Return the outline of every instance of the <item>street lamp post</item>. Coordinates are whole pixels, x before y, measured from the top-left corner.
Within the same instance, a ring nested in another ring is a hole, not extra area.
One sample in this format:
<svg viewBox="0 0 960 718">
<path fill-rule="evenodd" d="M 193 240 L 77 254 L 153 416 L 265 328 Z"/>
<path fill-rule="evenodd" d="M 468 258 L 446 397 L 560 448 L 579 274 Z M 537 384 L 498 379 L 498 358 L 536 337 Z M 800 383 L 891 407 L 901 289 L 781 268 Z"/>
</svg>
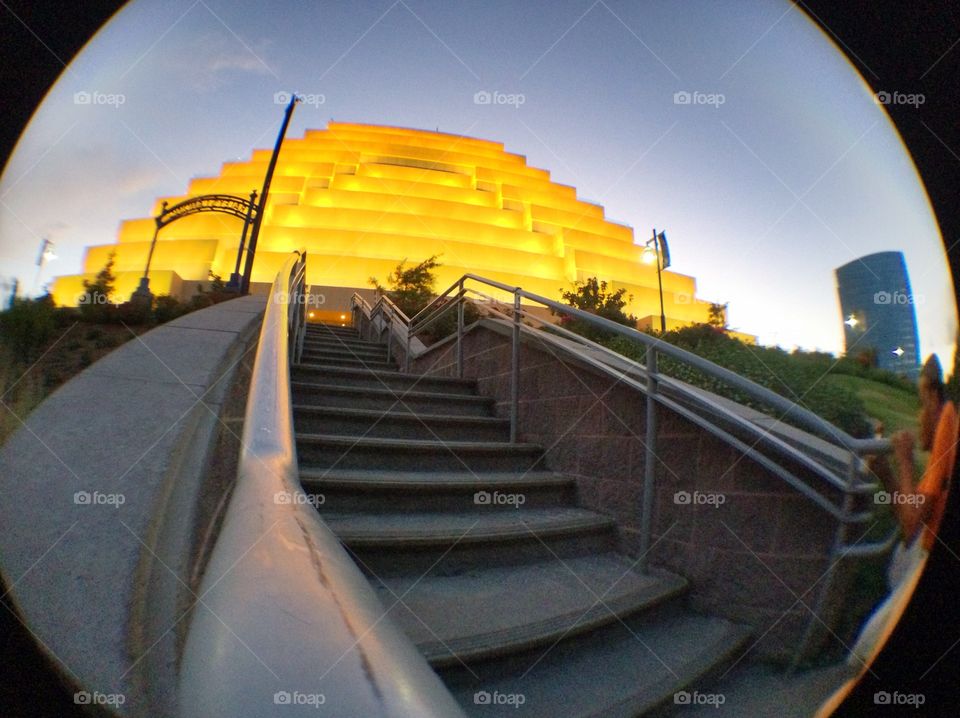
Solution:
<svg viewBox="0 0 960 718">
<path fill-rule="evenodd" d="M 54 251 L 54 244 L 47 238 L 43 238 L 40 250 L 36 262 L 38 268 L 34 284 L 34 292 L 38 289 L 42 271 L 46 262 L 56 259 L 57 257 Z"/>
<path fill-rule="evenodd" d="M 656 262 L 659 296 L 661 333 L 665 333 L 666 325 L 661 272 L 670 266 L 670 257 L 665 232 L 658 233 L 654 227 L 651 239 L 647 240 L 642 257 L 646 264 Z"/>
</svg>

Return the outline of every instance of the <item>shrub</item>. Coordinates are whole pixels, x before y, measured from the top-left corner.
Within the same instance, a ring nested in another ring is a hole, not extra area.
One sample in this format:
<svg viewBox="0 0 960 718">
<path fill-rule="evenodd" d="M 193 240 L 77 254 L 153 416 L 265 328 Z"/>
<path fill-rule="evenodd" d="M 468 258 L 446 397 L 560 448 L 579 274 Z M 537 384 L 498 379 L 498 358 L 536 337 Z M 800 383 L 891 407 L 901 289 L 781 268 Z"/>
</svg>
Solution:
<svg viewBox="0 0 960 718">
<path fill-rule="evenodd" d="M 777 347 L 763 347 L 747 345 L 718 328 L 703 323 L 666 332 L 661 338 L 738 374 L 800 405 L 856 437 L 870 436 L 870 427 L 862 400 L 851 389 L 822 381 L 830 366 L 826 359 L 830 355 L 791 354 Z M 684 363 L 666 356 L 659 356 L 658 369 L 668 375 L 777 417 L 782 413 L 743 392 Z M 600 343 L 642 364 L 645 360 L 645 348 L 623 337 L 615 337 Z"/>
<path fill-rule="evenodd" d="M 624 308 L 632 296 L 624 297 L 627 291 L 622 288 L 612 292 L 608 291 L 606 281 L 600 281 L 594 276 L 582 282 L 575 282 L 573 291 L 561 291 L 561 297 L 570 306 L 635 329 L 637 321 L 636 317 L 625 312 Z M 593 326 L 581 320 L 560 313 L 560 324 L 561 326 L 594 341 L 611 340 L 614 335 L 610 332 Z M 560 312 L 551 309 L 551 313 L 555 315 Z"/>
<path fill-rule="evenodd" d="M 369 282 L 376 290 L 378 295 L 387 295 L 401 311 L 411 318 L 428 305 L 435 295 L 434 287 L 436 280 L 434 270 L 441 265 L 437 260 L 438 255 L 434 255 L 410 268 L 405 268 L 407 259 L 402 260 L 387 278 L 387 287 L 381 285 L 375 276 L 370 278 Z"/>
<path fill-rule="evenodd" d="M 111 252 L 105 265 L 98 273 L 93 281 L 83 280 L 84 293 L 79 300 L 79 308 L 81 317 L 86 321 L 96 323 L 102 323 L 115 319 L 116 309 L 110 302 L 114 289 L 115 276 L 112 271 L 114 266 L 115 252 Z"/>
<path fill-rule="evenodd" d="M 54 319 L 54 304 L 51 295 L 46 295 L 36 300 L 26 299 L 15 299 L 11 307 L 0 314 L 0 328 L 5 342 L 10 348 L 15 356 L 29 361 L 37 356 L 54 335 L 57 325 Z"/>
<path fill-rule="evenodd" d="M 159 324 L 165 323 L 185 314 L 188 310 L 186 306 L 174 297 L 167 295 L 161 295 L 154 298 L 154 302 L 153 313 L 155 321 Z"/>
</svg>

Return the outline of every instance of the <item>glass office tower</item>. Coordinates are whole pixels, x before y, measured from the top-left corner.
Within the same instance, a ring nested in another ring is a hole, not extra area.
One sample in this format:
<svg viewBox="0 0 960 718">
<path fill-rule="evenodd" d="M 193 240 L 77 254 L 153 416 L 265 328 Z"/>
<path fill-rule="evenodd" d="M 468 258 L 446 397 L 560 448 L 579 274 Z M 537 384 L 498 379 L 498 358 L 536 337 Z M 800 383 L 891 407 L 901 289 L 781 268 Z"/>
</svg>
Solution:
<svg viewBox="0 0 960 718">
<path fill-rule="evenodd" d="M 835 269 L 847 355 L 854 356 L 871 349 L 875 352 L 877 366 L 916 379 L 919 373 L 920 360 L 915 305 L 920 298 L 912 292 L 904 257 L 901 252 L 888 251 L 867 255 Z"/>
</svg>

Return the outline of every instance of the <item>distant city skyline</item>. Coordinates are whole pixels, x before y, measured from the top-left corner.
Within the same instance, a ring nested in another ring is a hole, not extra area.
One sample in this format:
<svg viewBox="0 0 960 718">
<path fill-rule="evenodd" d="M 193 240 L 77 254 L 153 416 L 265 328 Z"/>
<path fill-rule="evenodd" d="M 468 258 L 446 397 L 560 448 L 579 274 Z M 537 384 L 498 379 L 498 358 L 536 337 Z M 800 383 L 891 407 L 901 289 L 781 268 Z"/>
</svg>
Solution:
<svg viewBox="0 0 960 718">
<path fill-rule="evenodd" d="M 699 297 L 729 304 L 730 324 L 768 344 L 840 352 L 844 349 L 832 270 L 860 256 L 882 251 L 903 251 L 915 290 L 926 298 L 917 308 L 921 356 L 936 350 L 949 367 L 957 324 L 953 290 L 938 229 L 916 171 L 885 111 L 833 44 L 791 4 L 775 0 L 721 8 L 706 1 L 655 7 L 615 2 L 493 3 L 456 9 L 443 2 L 389 2 L 344 6 L 285 5 L 282 12 L 251 2 L 138 1 L 126 6 L 73 61 L 35 114 L 0 182 L 0 274 L 20 277 L 23 290 L 30 292 L 42 237 L 54 241 L 58 258 L 45 266 L 43 280 L 79 271 L 84 246 L 113 242 L 121 219 L 149 216 L 154 196 L 181 194 L 192 176 L 216 175 L 221 163 L 271 146 L 283 111 L 274 94 L 296 90 L 309 96 L 294 116 L 291 138 L 333 119 L 433 129 L 495 140 L 606 208 L 608 219 L 632 225 L 639 241 L 655 226 L 669 235 L 675 271 L 697 277 Z"/>
</svg>

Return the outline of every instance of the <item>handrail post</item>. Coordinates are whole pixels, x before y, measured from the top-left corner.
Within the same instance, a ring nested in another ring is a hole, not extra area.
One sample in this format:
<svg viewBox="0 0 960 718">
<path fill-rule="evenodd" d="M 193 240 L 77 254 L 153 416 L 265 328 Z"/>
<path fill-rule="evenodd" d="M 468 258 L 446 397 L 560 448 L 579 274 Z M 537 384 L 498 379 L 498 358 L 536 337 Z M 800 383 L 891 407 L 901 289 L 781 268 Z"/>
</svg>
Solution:
<svg viewBox="0 0 960 718">
<path fill-rule="evenodd" d="M 408 324 L 407 327 L 405 347 L 404 368 L 405 373 L 409 373 L 410 369 L 411 334 L 412 324 Z"/>
<path fill-rule="evenodd" d="M 464 307 L 464 293 L 463 295 L 464 283 L 461 277 L 458 293 L 457 320 L 457 356 L 456 360 L 457 364 L 457 374 L 458 378 L 463 378 L 464 373 L 463 350 L 463 341 Z"/>
<path fill-rule="evenodd" d="M 821 622 L 820 616 L 833 586 L 837 571 L 837 567 L 847 540 L 849 526 L 847 520 L 853 508 L 854 494 L 853 490 L 859 471 L 860 458 L 855 451 L 850 451 L 850 463 L 848 469 L 847 487 L 844 496 L 841 510 L 844 519 L 839 521 L 832 546 L 828 558 L 828 567 L 822 581 L 814 607 L 810 609 L 811 615 L 804 632 L 786 672 L 788 676 L 797 669 L 809 647 L 812 640 L 816 623 Z"/>
<path fill-rule="evenodd" d="M 386 325 L 387 327 L 387 362 L 391 362 L 392 347 L 393 335 L 392 328 L 393 330 L 394 313 L 392 308 L 390 308 Z"/>
<path fill-rule="evenodd" d="M 652 506 L 654 498 L 654 490 L 656 466 L 656 450 L 657 428 L 656 396 L 658 388 L 658 371 L 657 352 L 655 346 L 648 346 L 646 354 L 647 390 L 644 481 L 642 496 L 640 528 L 639 567 L 641 572 L 646 572 L 651 541 Z"/>
<path fill-rule="evenodd" d="M 510 443 L 516 443 L 518 431 L 518 416 L 520 369 L 520 291 L 518 287 L 514 293 L 514 300 L 511 367 L 511 396 L 510 419 Z"/>
</svg>

